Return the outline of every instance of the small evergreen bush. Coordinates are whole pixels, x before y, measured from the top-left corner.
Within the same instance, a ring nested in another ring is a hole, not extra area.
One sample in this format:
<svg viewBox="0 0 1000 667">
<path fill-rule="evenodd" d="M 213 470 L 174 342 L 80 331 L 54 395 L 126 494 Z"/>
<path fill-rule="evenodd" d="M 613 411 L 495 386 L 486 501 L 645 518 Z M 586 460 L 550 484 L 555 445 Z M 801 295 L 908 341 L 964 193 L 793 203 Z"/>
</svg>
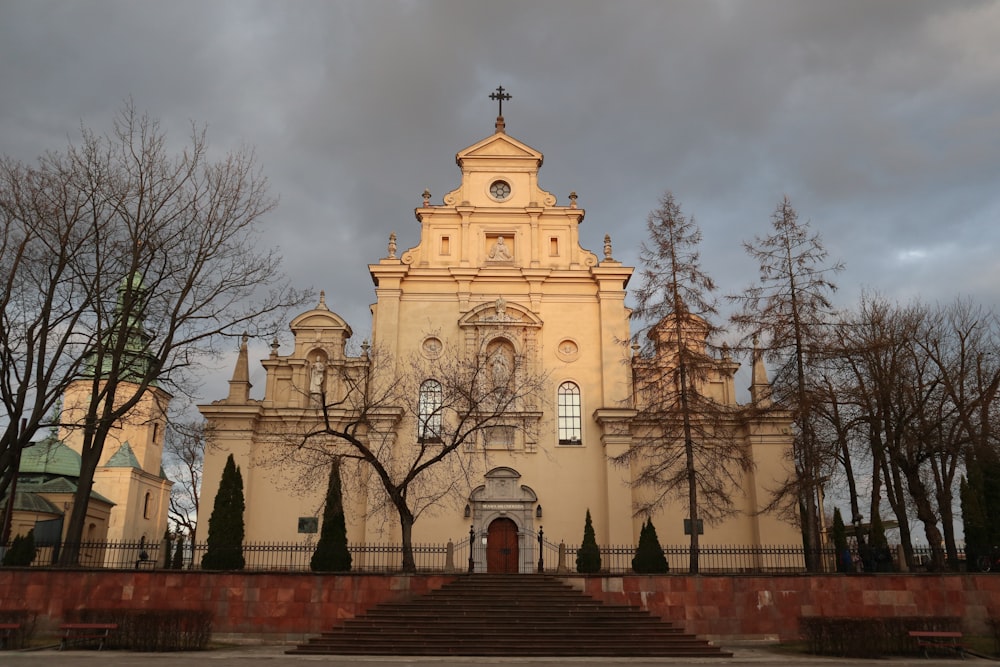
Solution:
<svg viewBox="0 0 1000 667">
<path fill-rule="evenodd" d="M 641 528 L 636 554 L 632 561 L 632 568 L 636 573 L 651 574 L 668 573 L 669 565 L 659 541 L 655 528 L 652 523 L 651 518 L 648 518 Z"/>
<path fill-rule="evenodd" d="M 576 559 L 577 572 L 582 573 L 596 573 L 600 571 L 601 567 L 601 558 L 599 548 L 597 544 L 590 513 L 588 508 L 586 515 L 583 540 L 577 552 Z"/>
<path fill-rule="evenodd" d="M 19 534 L 14 538 L 9 549 L 4 555 L 2 563 L 5 566 L 21 566 L 26 567 L 31 565 L 37 553 L 34 538 L 33 529 L 30 529 L 26 536 Z"/>
</svg>

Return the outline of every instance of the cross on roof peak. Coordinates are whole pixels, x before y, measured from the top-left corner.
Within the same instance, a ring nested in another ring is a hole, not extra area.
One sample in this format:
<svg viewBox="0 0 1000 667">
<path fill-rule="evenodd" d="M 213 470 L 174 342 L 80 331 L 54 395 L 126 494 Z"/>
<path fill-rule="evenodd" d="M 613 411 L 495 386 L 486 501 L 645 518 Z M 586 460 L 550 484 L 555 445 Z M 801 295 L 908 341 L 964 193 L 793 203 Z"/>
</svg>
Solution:
<svg viewBox="0 0 1000 667">
<path fill-rule="evenodd" d="M 490 99 L 498 102 L 498 110 L 497 129 L 499 130 L 503 125 L 502 117 L 503 119 L 502 107 L 503 101 L 512 99 L 512 96 L 506 92 L 502 85 L 489 95 Z"/>
</svg>

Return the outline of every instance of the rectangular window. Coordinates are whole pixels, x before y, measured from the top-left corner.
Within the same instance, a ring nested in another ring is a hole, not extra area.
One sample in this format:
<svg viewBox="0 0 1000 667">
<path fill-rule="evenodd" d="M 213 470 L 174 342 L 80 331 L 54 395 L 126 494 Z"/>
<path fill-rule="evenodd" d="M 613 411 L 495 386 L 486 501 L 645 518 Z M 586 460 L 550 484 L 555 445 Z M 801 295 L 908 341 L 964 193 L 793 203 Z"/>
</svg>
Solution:
<svg viewBox="0 0 1000 667">
<path fill-rule="evenodd" d="M 317 533 L 319 522 L 318 517 L 298 517 L 298 533 Z"/>
<path fill-rule="evenodd" d="M 558 429 L 559 445 L 580 445 L 582 432 L 582 416 L 581 399 L 579 387 L 574 382 L 564 382 L 558 387 Z"/>
<path fill-rule="evenodd" d="M 444 235 L 441 239 L 441 255 L 450 255 L 450 237 Z"/>
<path fill-rule="evenodd" d="M 550 247 L 549 252 L 550 256 L 559 256 L 559 246 L 557 237 L 550 237 Z"/>
</svg>

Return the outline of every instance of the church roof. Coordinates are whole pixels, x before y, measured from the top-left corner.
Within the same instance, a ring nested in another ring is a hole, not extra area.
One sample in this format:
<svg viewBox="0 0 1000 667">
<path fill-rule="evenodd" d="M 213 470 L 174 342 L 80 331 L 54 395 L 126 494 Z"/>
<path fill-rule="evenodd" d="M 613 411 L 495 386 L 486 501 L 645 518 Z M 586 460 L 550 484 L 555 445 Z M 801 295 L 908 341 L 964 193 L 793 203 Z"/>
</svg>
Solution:
<svg viewBox="0 0 1000 667">
<path fill-rule="evenodd" d="M 49 436 L 30 447 L 25 448 L 22 452 L 19 470 L 20 474 L 51 474 L 79 478 L 81 466 L 81 459 L 80 455 L 53 436 Z"/>
<path fill-rule="evenodd" d="M 40 485 L 22 483 L 17 490 L 13 509 L 17 511 L 47 514 L 51 514 L 59 516 L 65 514 L 62 510 L 39 494 L 37 492 Z M 4 498 L 0 505 L 6 507 L 6 498 Z"/>
<path fill-rule="evenodd" d="M 132 468 L 142 469 L 128 441 L 125 441 L 122 445 L 108 460 L 105 464 L 105 467 Z"/>
</svg>

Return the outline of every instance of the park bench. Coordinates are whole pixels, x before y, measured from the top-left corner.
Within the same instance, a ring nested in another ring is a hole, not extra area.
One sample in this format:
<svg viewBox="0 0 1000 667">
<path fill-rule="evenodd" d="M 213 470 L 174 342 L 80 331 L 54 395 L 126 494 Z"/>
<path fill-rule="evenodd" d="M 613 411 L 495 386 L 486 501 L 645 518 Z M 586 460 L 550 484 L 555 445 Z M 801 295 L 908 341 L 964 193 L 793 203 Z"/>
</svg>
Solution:
<svg viewBox="0 0 1000 667">
<path fill-rule="evenodd" d="M 117 624 L 111 623 L 66 623 L 59 625 L 62 636 L 59 651 L 74 644 L 98 641 L 98 650 L 103 649 L 105 642 L 112 631 L 117 629 Z"/>
<path fill-rule="evenodd" d="M 966 648 L 960 642 L 963 636 L 961 632 L 953 631 L 909 631 L 909 636 L 915 640 L 917 647 L 923 649 L 925 657 L 929 657 L 931 651 L 939 651 L 954 652 L 962 655 Z"/>
<path fill-rule="evenodd" d="M 21 627 L 21 623 L 11 622 L 0 623 L 0 649 L 6 648 L 9 642 L 10 637 L 16 633 Z"/>
</svg>

